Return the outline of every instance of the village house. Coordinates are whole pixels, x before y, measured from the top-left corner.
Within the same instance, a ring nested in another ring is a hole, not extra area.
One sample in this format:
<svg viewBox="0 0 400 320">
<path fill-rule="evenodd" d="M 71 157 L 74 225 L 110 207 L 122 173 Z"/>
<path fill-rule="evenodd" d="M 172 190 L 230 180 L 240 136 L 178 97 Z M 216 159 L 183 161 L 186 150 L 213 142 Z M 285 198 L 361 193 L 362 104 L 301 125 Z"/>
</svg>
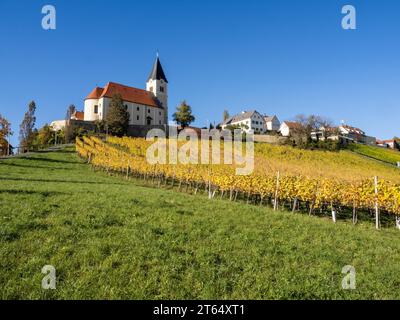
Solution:
<svg viewBox="0 0 400 320">
<path fill-rule="evenodd" d="M 228 126 L 232 126 L 240 128 L 247 133 L 251 130 L 253 130 L 255 134 L 260 134 L 264 133 L 265 129 L 265 125 L 264 118 L 260 113 L 254 110 L 255 111 L 244 111 L 241 113 L 227 119 L 221 125 L 221 127 L 224 131 Z"/>
<path fill-rule="evenodd" d="M 361 143 L 369 145 L 376 145 L 376 138 L 374 137 L 367 136 L 365 132 L 362 130 L 358 128 L 346 125 L 342 125 L 338 127 L 339 131 L 339 135 L 355 142 Z"/>
<path fill-rule="evenodd" d="M 280 128 L 281 123 L 280 122 L 276 115 L 270 116 L 265 115 L 264 118 L 265 127 L 264 130 L 265 133 L 270 132 L 277 132 Z"/>
<path fill-rule="evenodd" d="M 398 150 L 400 149 L 400 145 L 396 140 L 392 139 L 390 140 L 378 140 L 376 141 L 376 145 L 380 147 L 389 148 L 394 150 Z"/>
<path fill-rule="evenodd" d="M 279 130 L 278 130 L 283 137 L 288 137 L 292 136 L 297 132 L 295 131 L 301 128 L 301 124 L 297 122 L 285 121 L 280 125 L 280 126 Z"/>
</svg>

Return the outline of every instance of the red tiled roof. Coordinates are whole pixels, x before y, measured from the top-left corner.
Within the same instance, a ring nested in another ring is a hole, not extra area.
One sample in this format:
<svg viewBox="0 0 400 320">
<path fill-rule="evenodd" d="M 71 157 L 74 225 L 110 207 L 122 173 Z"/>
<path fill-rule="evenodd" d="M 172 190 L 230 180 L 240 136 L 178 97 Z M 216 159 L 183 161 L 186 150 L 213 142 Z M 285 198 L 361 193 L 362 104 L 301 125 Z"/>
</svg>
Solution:
<svg viewBox="0 0 400 320">
<path fill-rule="evenodd" d="M 92 99 L 99 99 L 101 96 L 104 90 L 104 88 L 98 87 L 96 87 L 85 99 L 85 100 Z"/>
<path fill-rule="evenodd" d="M 296 122 L 285 121 L 284 123 L 291 129 L 301 128 L 303 126 L 300 123 Z"/>
<path fill-rule="evenodd" d="M 104 89 L 103 94 L 102 92 L 101 97 L 105 97 L 112 98 L 116 94 L 120 94 L 123 100 L 129 102 L 155 107 L 161 107 L 158 100 L 153 93 L 148 91 L 119 84 L 111 82 L 109 82 Z"/>
<path fill-rule="evenodd" d="M 84 120 L 84 112 L 80 111 L 76 111 L 74 115 L 77 121 L 78 120 Z"/>
<path fill-rule="evenodd" d="M 120 84 L 110 82 L 103 88 L 97 87 L 87 96 L 85 100 L 90 99 L 97 99 L 105 97 L 112 98 L 116 94 L 121 94 L 123 101 L 149 106 L 161 108 L 161 106 L 158 100 L 153 93 L 145 90 L 127 86 Z"/>
</svg>

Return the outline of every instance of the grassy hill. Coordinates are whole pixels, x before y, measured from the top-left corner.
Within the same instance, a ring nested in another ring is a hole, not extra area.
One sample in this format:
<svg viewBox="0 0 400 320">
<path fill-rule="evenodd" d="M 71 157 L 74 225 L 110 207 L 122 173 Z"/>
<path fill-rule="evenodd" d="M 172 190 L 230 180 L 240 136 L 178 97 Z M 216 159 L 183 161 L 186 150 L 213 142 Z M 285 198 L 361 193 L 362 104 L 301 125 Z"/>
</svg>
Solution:
<svg viewBox="0 0 400 320">
<path fill-rule="evenodd" d="M 221 200 L 209 200 L 201 195 L 194 196 L 169 190 L 146 187 L 138 181 L 129 181 L 94 171 L 87 165 L 81 162 L 72 150 L 37 154 L 28 158 L 0 160 L 0 282 L 2 299 L 70 299 L 249 299 L 374 299 L 399 299 L 400 232 L 393 229 L 376 232 L 371 222 L 354 226 L 343 222 L 333 225 L 330 220 L 285 212 L 274 212 L 266 208 Z M 58 281 L 56 290 L 46 291 L 41 289 L 42 267 L 49 264 L 56 267 Z M 357 274 L 357 289 L 348 291 L 341 288 L 342 268 L 347 265 L 355 266 Z"/>
<path fill-rule="evenodd" d="M 358 144 L 356 144 L 351 146 L 352 151 L 365 156 L 381 161 L 389 163 L 395 165 L 399 162 L 400 162 L 400 152 L 395 150 L 387 149 L 383 148 L 364 145 Z"/>
</svg>

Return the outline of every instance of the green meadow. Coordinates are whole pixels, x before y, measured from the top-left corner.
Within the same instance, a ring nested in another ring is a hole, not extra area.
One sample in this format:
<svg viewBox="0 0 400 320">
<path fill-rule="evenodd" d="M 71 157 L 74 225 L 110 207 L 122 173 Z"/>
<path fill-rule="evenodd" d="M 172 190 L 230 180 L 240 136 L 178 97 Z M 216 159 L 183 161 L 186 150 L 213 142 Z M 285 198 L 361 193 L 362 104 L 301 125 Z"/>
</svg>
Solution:
<svg viewBox="0 0 400 320">
<path fill-rule="evenodd" d="M 217 199 L 210 200 L 203 194 L 192 195 L 175 190 L 155 188 L 138 181 L 94 171 L 79 159 L 73 149 L 33 154 L 28 157 L 0 160 L 0 298 L 5 299 L 400 299 L 400 232 L 394 228 L 375 231 L 373 223 L 363 222 L 355 226 L 345 221 L 334 224 L 329 219 L 282 211 L 276 212 L 264 207 Z M 40 271 L 44 265 L 53 265 L 56 270 L 57 286 L 55 290 L 44 290 L 41 285 L 44 275 Z M 356 271 L 356 290 L 342 290 L 342 267 L 352 265 Z"/>
</svg>

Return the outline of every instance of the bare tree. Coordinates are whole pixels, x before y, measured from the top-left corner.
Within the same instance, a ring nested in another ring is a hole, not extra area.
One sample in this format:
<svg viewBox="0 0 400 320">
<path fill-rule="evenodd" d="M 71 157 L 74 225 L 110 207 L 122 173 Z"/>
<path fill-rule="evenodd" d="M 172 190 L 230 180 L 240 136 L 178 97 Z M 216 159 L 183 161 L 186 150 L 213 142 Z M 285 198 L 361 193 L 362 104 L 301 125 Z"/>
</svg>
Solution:
<svg viewBox="0 0 400 320">
<path fill-rule="evenodd" d="M 71 118 L 74 114 L 76 110 L 76 108 L 74 104 L 72 104 L 68 107 L 66 115 L 66 119 L 67 121 L 71 119 Z"/>
<path fill-rule="evenodd" d="M 324 135 L 324 138 L 328 138 L 327 137 L 332 128 L 332 121 L 324 117 L 316 115 L 311 115 L 307 116 L 300 114 L 295 117 L 295 121 L 299 124 L 294 130 L 297 135 L 305 139 L 310 140 L 312 132 L 317 132 L 322 131 Z"/>
</svg>

